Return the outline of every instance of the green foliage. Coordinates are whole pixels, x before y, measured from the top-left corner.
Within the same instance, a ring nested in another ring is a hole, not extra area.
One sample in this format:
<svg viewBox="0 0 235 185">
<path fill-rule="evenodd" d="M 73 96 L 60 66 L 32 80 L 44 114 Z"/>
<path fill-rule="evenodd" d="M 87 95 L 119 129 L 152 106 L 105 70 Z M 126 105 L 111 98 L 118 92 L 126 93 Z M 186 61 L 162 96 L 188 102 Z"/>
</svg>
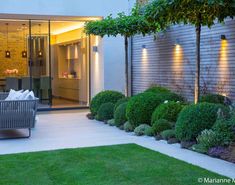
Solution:
<svg viewBox="0 0 235 185">
<path fill-rule="evenodd" d="M 165 130 L 160 133 L 160 135 L 161 135 L 163 139 L 167 140 L 173 138 L 177 137 L 175 135 L 175 130 L 171 129 L 167 129 L 169 130 Z"/>
<path fill-rule="evenodd" d="M 127 102 L 120 104 L 115 111 L 114 114 L 115 125 L 119 127 L 120 126 L 124 124 L 127 120 L 126 113 Z"/>
<path fill-rule="evenodd" d="M 219 146 L 220 144 L 220 142 L 217 136 L 217 133 L 211 129 L 206 129 L 202 131 L 200 135 L 196 138 L 198 144 L 200 144 L 202 148 L 204 148 L 205 151 L 207 151 L 212 147 Z"/>
<path fill-rule="evenodd" d="M 120 92 L 107 90 L 108 91 L 103 91 L 99 93 L 95 96 L 92 98 L 90 106 L 91 113 L 94 115 L 96 115 L 99 109 L 102 104 L 107 103 L 109 102 L 114 104 L 120 99 L 124 97 L 125 96 L 121 93 Z"/>
<path fill-rule="evenodd" d="M 107 121 L 107 124 L 111 126 L 115 126 L 115 122 L 114 119 L 111 119 Z"/>
<path fill-rule="evenodd" d="M 221 141 L 220 142 L 221 147 L 223 145 L 228 145 L 234 140 L 235 134 L 233 130 L 232 122 L 230 118 L 230 120 L 221 119 L 218 119 L 215 123 L 213 127 L 212 128 L 214 132 L 215 132 L 217 136 L 217 140 Z"/>
<path fill-rule="evenodd" d="M 145 18 L 151 23 L 157 23 L 163 27 L 165 27 L 170 24 L 175 24 L 182 23 L 186 24 L 199 25 L 211 27 L 216 22 L 214 22 L 217 18 L 219 22 L 223 22 L 228 16 L 233 17 L 235 14 L 235 9 L 232 5 L 233 1 L 229 0 L 199 0 L 173 0 L 169 1 L 163 0 L 152 0 L 145 8 Z"/>
<path fill-rule="evenodd" d="M 195 104 L 186 106 L 180 113 L 177 120 L 176 125 L 176 135 L 179 140 L 184 141 L 188 141 L 195 140 L 198 135 L 199 134 L 205 129 L 210 129 L 216 121 L 217 117 L 217 113 L 219 109 L 220 110 L 224 112 L 228 112 L 227 108 L 219 104 L 205 103 L 198 103 L 200 104 Z"/>
<path fill-rule="evenodd" d="M 206 94 L 208 95 L 201 96 L 200 101 L 201 102 L 215 103 L 219 104 L 217 103 L 221 104 L 225 104 L 225 98 L 227 97 L 217 94 Z"/>
<path fill-rule="evenodd" d="M 167 100 L 168 101 L 175 101 L 175 102 L 179 101 L 183 102 L 184 100 L 185 99 L 181 96 L 173 92 L 172 92 L 168 89 L 167 88 L 155 85 L 153 86 L 152 86 L 145 91 L 146 92 L 151 92 L 156 94 L 162 101 L 163 102 Z"/>
<path fill-rule="evenodd" d="M 123 13 L 119 13 L 117 17 L 113 19 L 112 15 L 110 15 L 104 19 L 85 23 L 85 33 L 88 34 L 98 35 L 102 37 L 106 35 L 109 36 L 115 36 L 115 37 L 120 34 L 122 36 L 128 37 L 132 36 L 136 34 L 141 34 L 145 35 L 147 33 L 151 32 L 156 31 L 155 27 L 148 22 L 139 12 L 139 7 L 137 6 L 132 9 L 132 11 L 131 15 L 126 15 Z"/>
<path fill-rule="evenodd" d="M 132 125 L 127 121 L 124 125 L 124 127 L 123 127 L 126 132 L 132 132 L 134 129 Z"/>
<path fill-rule="evenodd" d="M 172 92 L 170 90 L 164 87 L 156 85 L 152 85 L 152 86 L 145 90 L 145 92 L 152 92 L 157 94 L 166 93 Z"/>
<path fill-rule="evenodd" d="M 207 150 L 202 144 L 194 144 L 191 148 L 192 150 L 200 153 L 206 154 L 208 152 L 208 148 Z"/>
<path fill-rule="evenodd" d="M 152 127 L 150 127 L 146 129 L 144 133 L 144 135 L 151 136 L 155 135 L 154 134 Z"/>
<path fill-rule="evenodd" d="M 114 109 L 116 110 L 118 106 L 124 103 L 129 101 L 130 97 L 125 97 L 123 98 L 118 100 L 116 104 L 115 103 L 115 108 Z"/>
<path fill-rule="evenodd" d="M 167 102 L 169 103 L 164 103 L 158 106 L 155 110 L 152 115 L 151 123 L 152 121 L 152 123 L 159 119 L 165 119 L 172 122 L 176 122 L 178 115 L 184 106 L 180 103 L 172 102 Z"/>
<path fill-rule="evenodd" d="M 129 101 L 127 105 L 126 113 L 128 120 L 133 127 L 137 127 L 140 123 L 144 123 L 149 124 L 151 123 L 151 117 L 154 110 L 161 102 L 161 101 L 156 95 L 156 94 L 149 92 L 145 92 L 147 93 L 142 93 L 132 97 Z"/>
<path fill-rule="evenodd" d="M 114 110 L 114 104 L 109 102 L 110 103 L 105 103 L 101 105 L 98 111 L 97 118 L 100 122 L 101 121 L 109 120 L 113 118 Z"/>
<path fill-rule="evenodd" d="M 157 120 L 153 123 L 152 128 L 155 136 L 156 135 L 157 135 L 161 133 L 162 131 L 172 129 L 171 123 L 168 121 L 164 119 L 160 119 L 158 120 Z"/>
<path fill-rule="evenodd" d="M 140 124 L 139 126 L 134 129 L 134 133 L 138 136 L 146 135 L 145 134 L 147 129 L 151 129 L 151 126 L 150 126 L 146 124 Z"/>
</svg>

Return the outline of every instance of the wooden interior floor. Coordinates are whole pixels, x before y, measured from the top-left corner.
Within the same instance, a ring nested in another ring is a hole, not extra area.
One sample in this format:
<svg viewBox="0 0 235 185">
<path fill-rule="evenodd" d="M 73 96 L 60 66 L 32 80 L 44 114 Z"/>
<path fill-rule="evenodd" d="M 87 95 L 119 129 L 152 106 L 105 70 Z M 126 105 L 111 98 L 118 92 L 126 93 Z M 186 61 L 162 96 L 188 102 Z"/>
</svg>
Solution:
<svg viewBox="0 0 235 185">
<path fill-rule="evenodd" d="M 61 98 L 53 97 L 52 99 L 52 103 L 51 107 L 48 103 L 48 101 L 44 101 L 39 103 L 39 108 L 61 108 L 74 107 L 87 106 L 87 103 L 86 102 L 82 102 L 70 100 L 65 99 Z"/>
</svg>

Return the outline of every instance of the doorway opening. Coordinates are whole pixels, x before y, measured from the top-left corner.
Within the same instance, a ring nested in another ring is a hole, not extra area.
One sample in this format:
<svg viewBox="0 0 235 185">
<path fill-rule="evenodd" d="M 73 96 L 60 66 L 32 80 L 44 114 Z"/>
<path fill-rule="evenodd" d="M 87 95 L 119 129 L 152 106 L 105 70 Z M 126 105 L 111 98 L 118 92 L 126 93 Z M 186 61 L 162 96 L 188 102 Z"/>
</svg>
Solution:
<svg viewBox="0 0 235 185">
<path fill-rule="evenodd" d="M 24 20 L 0 19 L 0 47 L 0 91 L 8 92 L 10 89 L 21 90 L 19 89 L 27 90 L 25 89 L 33 90 L 34 94 L 40 99 L 39 108 L 42 109 L 86 107 L 89 106 L 90 82 L 90 62 L 89 58 L 90 49 L 89 38 L 83 31 L 85 21 L 40 20 Z"/>
</svg>

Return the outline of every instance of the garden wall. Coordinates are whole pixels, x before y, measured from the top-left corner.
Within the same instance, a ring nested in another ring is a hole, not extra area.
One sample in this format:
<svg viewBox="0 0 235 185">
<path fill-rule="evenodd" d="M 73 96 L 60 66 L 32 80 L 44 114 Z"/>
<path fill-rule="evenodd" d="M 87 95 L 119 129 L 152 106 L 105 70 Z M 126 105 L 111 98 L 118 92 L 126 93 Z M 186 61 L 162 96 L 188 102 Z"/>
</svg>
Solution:
<svg viewBox="0 0 235 185">
<path fill-rule="evenodd" d="M 177 25 L 172 27 L 163 33 L 158 34 L 156 40 L 154 39 L 154 35 L 148 35 L 144 37 L 140 35 L 133 37 L 132 44 L 132 93 L 136 94 L 144 90 L 151 85 L 154 84 L 162 85 L 182 94 L 184 96 L 190 100 L 193 100 L 195 64 L 195 28 L 187 25 Z M 229 19 L 223 25 L 219 24 L 214 25 L 211 29 L 204 27 L 202 28 L 201 49 L 201 87 L 202 93 L 212 92 L 225 95 L 235 100 L 235 21 Z M 226 35 L 226 40 L 221 39 L 221 35 Z"/>
</svg>

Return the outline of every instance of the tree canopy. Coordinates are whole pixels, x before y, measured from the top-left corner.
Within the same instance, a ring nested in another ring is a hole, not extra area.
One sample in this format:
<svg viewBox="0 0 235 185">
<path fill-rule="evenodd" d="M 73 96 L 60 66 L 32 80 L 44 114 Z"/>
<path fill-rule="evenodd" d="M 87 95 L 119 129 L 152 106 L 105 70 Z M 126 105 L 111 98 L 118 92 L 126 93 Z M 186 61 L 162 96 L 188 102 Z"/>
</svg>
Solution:
<svg viewBox="0 0 235 185">
<path fill-rule="evenodd" d="M 85 28 L 85 33 L 88 34 L 98 35 L 102 37 L 106 35 L 109 36 L 116 36 L 119 34 L 123 36 L 128 37 L 132 36 L 136 34 L 142 34 L 144 35 L 153 32 L 155 32 L 161 28 L 156 23 L 154 24 L 149 24 L 149 22 L 141 15 L 141 11 L 139 7 L 135 7 L 132 11 L 131 15 L 126 15 L 123 13 L 119 13 L 117 17 L 113 19 L 112 15 L 109 16 L 101 20 L 89 22 L 86 23 Z"/>
<path fill-rule="evenodd" d="M 145 6 L 145 18 L 151 23 L 155 22 L 160 23 L 165 22 L 165 24 L 179 24 L 177 23 L 191 24 L 196 26 L 199 25 L 211 27 L 215 22 L 216 19 L 218 22 L 222 22 L 228 17 L 232 17 L 235 15 L 234 0 L 154 0 Z"/>
</svg>

